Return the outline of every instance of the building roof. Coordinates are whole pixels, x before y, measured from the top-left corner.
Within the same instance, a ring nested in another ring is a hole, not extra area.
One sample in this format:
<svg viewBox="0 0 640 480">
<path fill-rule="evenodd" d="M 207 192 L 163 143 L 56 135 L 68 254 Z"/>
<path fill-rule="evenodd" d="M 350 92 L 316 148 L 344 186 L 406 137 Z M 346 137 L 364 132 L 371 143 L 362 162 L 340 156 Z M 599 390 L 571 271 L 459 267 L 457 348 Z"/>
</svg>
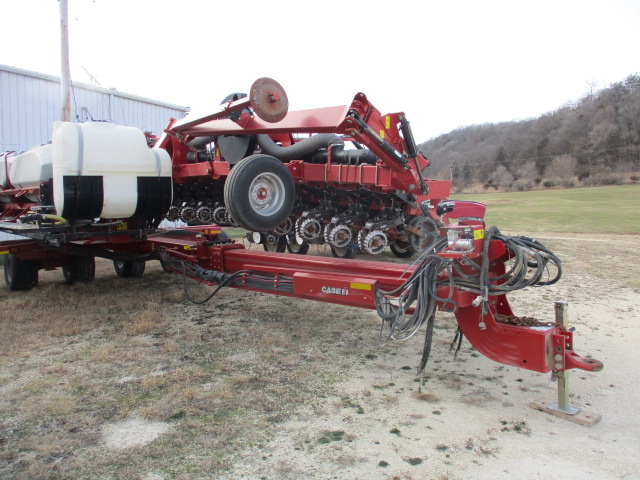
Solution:
<svg viewBox="0 0 640 480">
<path fill-rule="evenodd" d="M 72 80 L 71 82 L 72 86 L 77 86 L 85 89 L 133 100 L 141 102 L 164 107 L 182 111 L 186 113 L 190 111 L 190 108 L 178 105 L 160 101 L 121 92 L 113 88 L 106 88 L 83 83 Z M 40 73 L 0 64 L 0 70 L 25 76 L 52 81 L 59 83 L 61 82 L 60 78 L 55 76 Z"/>
</svg>

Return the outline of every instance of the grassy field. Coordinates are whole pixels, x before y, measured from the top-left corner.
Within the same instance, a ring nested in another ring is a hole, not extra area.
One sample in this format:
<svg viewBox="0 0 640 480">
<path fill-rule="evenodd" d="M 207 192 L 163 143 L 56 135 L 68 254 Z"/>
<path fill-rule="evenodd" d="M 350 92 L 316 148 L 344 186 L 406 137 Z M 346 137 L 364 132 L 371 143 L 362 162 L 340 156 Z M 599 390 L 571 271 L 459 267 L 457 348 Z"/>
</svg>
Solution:
<svg viewBox="0 0 640 480">
<path fill-rule="evenodd" d="M 543 232 L 566 233 L 591 233 L 640 234 L 640 185 L 621 186 L 523 192 L 455 195 L 455 199 L 478 201 L 487 204 L 486 226 L 495 225 L 505 233 L 519 231 L 537 233 Z"/>
</svg>

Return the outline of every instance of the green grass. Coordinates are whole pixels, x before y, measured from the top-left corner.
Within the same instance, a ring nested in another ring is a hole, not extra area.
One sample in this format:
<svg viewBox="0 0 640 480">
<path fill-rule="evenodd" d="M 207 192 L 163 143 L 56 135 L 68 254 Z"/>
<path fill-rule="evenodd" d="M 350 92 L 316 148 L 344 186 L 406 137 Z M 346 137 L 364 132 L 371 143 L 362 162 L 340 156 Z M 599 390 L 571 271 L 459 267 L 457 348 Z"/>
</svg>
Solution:
<svg viewBox="0 0 640 480">
<path fill-rule="evenodd" d="M 486 226 L 496 225 L 504 233 L 519 231 L 537 233 L 545 232 L 568 233 L 591 233 L 640 234 L 640 185 L 619 186 L 521 192 L 453 195 L 454 199 L 478 201 L 487 205 Z"/>
</svg>

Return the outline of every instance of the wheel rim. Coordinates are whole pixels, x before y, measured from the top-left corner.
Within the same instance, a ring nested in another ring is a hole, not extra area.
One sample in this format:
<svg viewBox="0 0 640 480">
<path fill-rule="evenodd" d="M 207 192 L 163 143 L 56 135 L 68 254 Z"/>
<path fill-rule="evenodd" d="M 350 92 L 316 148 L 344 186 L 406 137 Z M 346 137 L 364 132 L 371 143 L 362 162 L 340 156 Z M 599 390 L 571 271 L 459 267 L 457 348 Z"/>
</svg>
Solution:
<svg viewBox="0 0 640 480">
<path fill-rule="evenodd" d="M 252 208 L 257 214 L 264 216 L 270 216 L 281 210 L 285 200 L 285 187 L 283 181 L 276 175 L 268 171 L 257 176 L 252 182 L 249 189 L 249 201 Z"/>
</svg>

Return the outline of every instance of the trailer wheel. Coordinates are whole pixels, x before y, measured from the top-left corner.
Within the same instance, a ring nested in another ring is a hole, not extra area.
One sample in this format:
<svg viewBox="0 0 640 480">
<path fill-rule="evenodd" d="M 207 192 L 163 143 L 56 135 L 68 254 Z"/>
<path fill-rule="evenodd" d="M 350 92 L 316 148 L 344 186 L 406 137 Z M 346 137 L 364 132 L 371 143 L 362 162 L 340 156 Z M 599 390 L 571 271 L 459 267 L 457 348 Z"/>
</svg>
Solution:
<svg viewBox="0 0 640 480">
<path fill-rule="evenodd" d="M 62 271 L 66 284 L 71 285 L 79 282 L 87 284 L 94 280 L 95 274 L 95 258 L 90 256 L 70 256 L 66 264 L 62 267 Z"/>
<path fill-rule="evenodd" d="M 113 262 L 116 273 L 119 277 L 124 278 L 138 278 L 142 276 L 145 270 L 146 263 L 143 261 L 125 260 L 127 261 L 119 260 L 114 260 Z"/>
<path fill-rule="evenodd" d="M 295 187 L 292 175 L 286 166 L 280 160 L 267 155 L 259 154 L 244 158 L 232 168 L 224 186 L 224 201 L 230 215 L 236 223 L 247 230 L 256 231 L 269 231 L 281 225 L 289 216 L 293 207 L 295 195 Z"/>
<path fill-rule="evenodd" d="M 4 270 L 5 282 L 10 291 L 30 290 L 38 284 L 38 260 L 20 260 L 15 254 L 9 254 L 5 257 L 4 264 Z"/>
</svg>

